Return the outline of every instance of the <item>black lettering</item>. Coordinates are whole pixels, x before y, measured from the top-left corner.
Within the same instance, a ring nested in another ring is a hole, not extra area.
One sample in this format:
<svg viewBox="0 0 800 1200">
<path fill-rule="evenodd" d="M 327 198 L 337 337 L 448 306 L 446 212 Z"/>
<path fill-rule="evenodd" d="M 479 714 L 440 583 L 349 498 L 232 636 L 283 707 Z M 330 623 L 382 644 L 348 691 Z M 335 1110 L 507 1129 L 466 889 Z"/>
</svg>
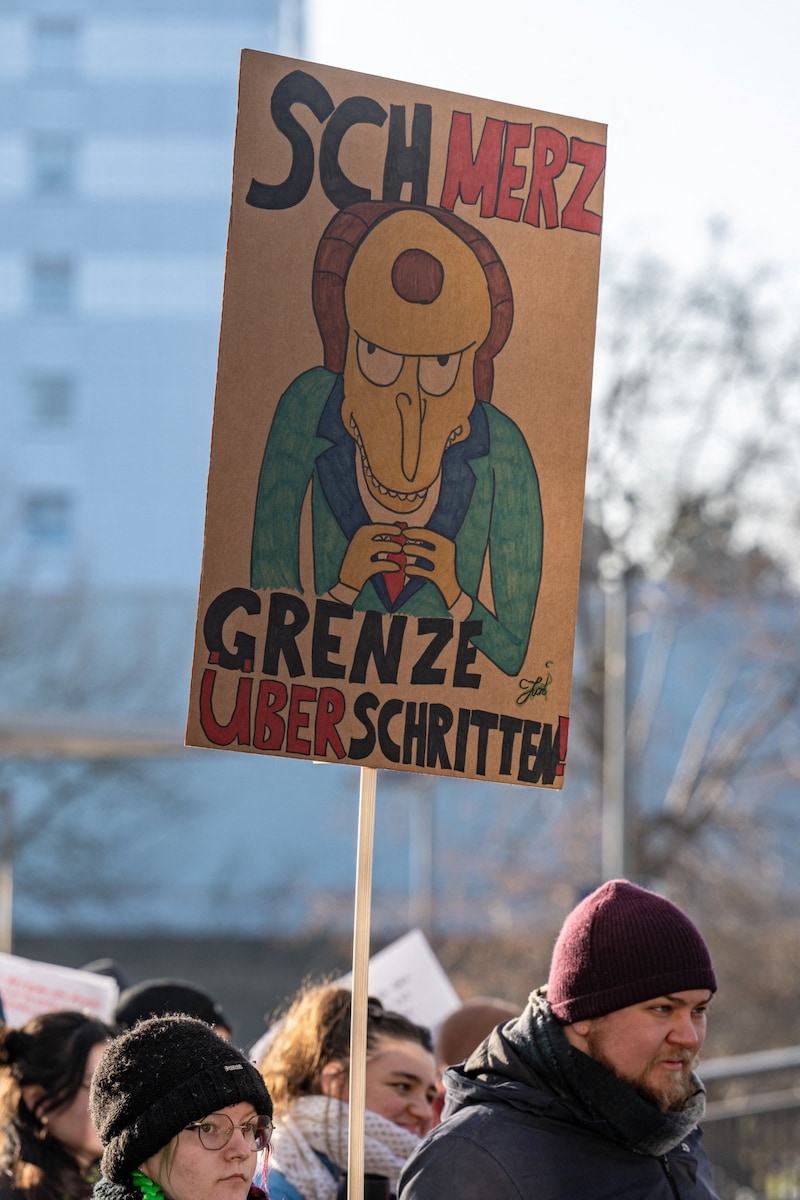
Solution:
<svg viewBox="0 0 800 1200">
<path fill-rule="evenodd" d="M 427 204 L 431 147 L 432 110 L 430 105 L 415 104 L 412 122 L 411 145 L 406 145 L 406 106 L 391 105 L 386 156 L 384 166 L 382 200 L 394 202 L 400 201 L 403 184 L 407 182 L 411 184 L 411 204 Z"/>
<path fill-rule="evenodd" d="M 445 739 L 447 734 L 453 725 L 453 713 L 449 707 L 441 703 L 433 703 L 430 707 L 426 760 L 426 764 L 429 769 L 434 769 L 438 766 L 445 770 L 449 770 L 451 765 Z"/>
<path fill-rule="evenodd" d="M 338 209 L 343 209 L 355 203 L 372 199 L 370 190 L 356 185 L 346 177 L 339 163 L 339 153 L 342 140 L 348 129 L 354 124 L 367 123 L 380 127 L 385 123 L 387 112 L 375 101 L 367 97 L 350 97 L 340 104 L 324 129 L 320 146 L 320 180 L 326 196 Z"/>
<path fill-rule="evenodd" d="M 345 677 L 345 664 L 331 662 L 330 654 L 338 654 L 341 643 L 341 637 L 332 633 L 329 628 L 331 619 L 351 620 L 353 616 L 353 607 L 338 602 L 318 599 L 315 610 L 312 645 L 312 673 L 315 678 L 325 678 L 340 679 Z"/>
<path fill-rule="evenodd" d="M 463 773 L 465 769 L 469 730 L 471 721 L 471 710 L 460 707 L 458 717 L 454 765 L 455 770 Z"/>
<path fill-rule="evenodd" d="M 468 621 L 460 624 L 453 680 L 453 686 L 460 687 L 479 688 L 481 681 L 481 674 L 467 672 L 467 667 L 474 662 L 477 655 L 477 649 L 472 640 L 482 634 L 482 621 Z"/>
<path fill-rule="evenodd" d="M 558 734 L 553 740 L 553 724 L 545 723 L 543 727 L 538 749 L 536 754 L 533 771 L 533 783 L 541 781 L 547 785 L 552 785 L 556 777 L 560 754 Z"/>
<path fill-rule="evenodd" d="M 525 720 L 523 728 L 519 762 L 518 775 L 519 781 L 532 783 L 537 781 L 536 766 L 535 762 L 538 744 L 534 739 L 541 731 L 541 722 Z"/>
<path fill-rule="evenodd" d="M 253 670 L 255 654 L 255 637 L 238 631 L 234 638 L 235 652 L 229 650 L 224 643 L 223 635 L 225 622 L 237 609 L 242 609 L 250 615 L 258 615 L 261 611 L 261 601 L 256 593 L 248 589 L 235 587 L 219 594 L 209 605 L 204 618 L 203 631 L 210 662 L 226 669 L 248 672 Z"/>
<path fill-rule="evenodd" d="M 356 699 L 353 706 L 353 713 L 365 730 L 364 736 L 360 738 L 351 738 L 348 753 L 348 757 L 356 761 L 366 758 L 373 751 L 375 744 L 375 730 L 369 712 L 379 707 L 379 699 L 372 693 L 366 692 L 360 694 Z"/>
<path fill-rule="evenodd" d="M 388 760 L 396 763 L 400 763 L 401 747 L 389 735 L 389 722 L 403 710 L 403 702 L 397 698 L 384 703 L 379 714 L 378 723 L 378 740 L 381 751 Z"/>
<path fill-rule="evenodd" d="M 252 178 L 246 199 L 247 204 L 262 209 L 281 210 L 293 207 L 305 198 L 312 183 L 314 171 L 314 147 L 308 134 L 291 112 L 292 105 L 299 102 L 307 106 L 322 125 L 334 108 L 332 99 L 322 84 L 307 72 L 297 70 L 284 77 L 275 87 L 271 100 L 271 113 L 275 126 L 291 143 L 293 156 L 289 176 L 281 184 L 266 184 Z"/>
<path fill-rule="evenodd" d="M 287 593 L 273 592 L 271 596 L 263 663 L 263 673 L 272 676 L 278 676 L 280 657 L 284 658 L 290 676 L 294 678 L 304 673 L 304 667 L 301 655 L 297 645 L 297 637 L 309 623 L 309 610 L 300 598 Z"/>
<path fill-rule="evenodd" d="M 499 727 L 502 734 L 502 741 L 499 773 L 503 775 L 510 775 L 512 771 L 512 763 L 515 737 L 522 731 L 523 719 L 503 715 L 500 719 Z"/>
<path fill-rule="evenodd" d="M 439 685 L 445 682 L 446 670 L 442 668 L 434 669 L 433 665 L 453 636 L 453 621 L 449 618 L 424 617 L 417 620 L 419 636 L 433 635 L 431 643 L 422 652 L 412 669 L 410 684 Z"/>
<path fill-rule="evenodd" d="M 427 730 L 427 713 L 428 705 L 424 702 L 419 705 L 419 720 L 417 720 L 417 704 L 409 701 L 406 706 L 403 748 L 403 762 L 407 764 L 412 761 L 412 746 L 416 741 L 415 765 L 421 768 L 425 765 L 425 757 Z"/>
<path fill-rule="evenodd" d="M 491 730 L 497 729 L 499 719 L 497 714 L 481 710 L 474 710 L 471 715 L 471 724 L 478 729 L 478 743 L 476 757 L 476 772 L 480 775 L 486 775 L 486 759 L 488 735 Z"/>
<path fill-rule="evenodd" d="M 371 610 L 365 612 L 349 676 L 349 682 L 362 684 L 366 682 L 366 675 L 369 659 L 373 659 L 380 684 L 396 684 L 397 680 L 405 628 L 408 618 L 402 615 L 392 617 L 386 645 L 383 641 L 383 622 L 381 613 Z"/>
</svg>

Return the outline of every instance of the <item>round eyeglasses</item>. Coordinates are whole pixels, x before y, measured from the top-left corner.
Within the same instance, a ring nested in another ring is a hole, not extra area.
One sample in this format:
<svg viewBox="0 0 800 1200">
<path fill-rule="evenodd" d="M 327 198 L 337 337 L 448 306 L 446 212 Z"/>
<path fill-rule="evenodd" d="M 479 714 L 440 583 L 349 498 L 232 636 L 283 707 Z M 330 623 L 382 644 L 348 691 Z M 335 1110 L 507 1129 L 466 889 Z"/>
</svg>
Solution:
<svg viewBox="0 0 800 1200">
<path fill-rule="evenodd" d="M 196 1130 L 203 1147 L 211 1151 L 220 1150 L 228 1144 L 236 1128 L 240 1130 L 248 1146 L 255 1150 L 264 1150 L 269 1147 L 274 1126 L 269 1117 L 258 1115 L 236 1126 L 226 1113 L 215 1113 L 201 1121 L 194 1122 L 186 1126 L 185 1130 Z"/>
</svg>

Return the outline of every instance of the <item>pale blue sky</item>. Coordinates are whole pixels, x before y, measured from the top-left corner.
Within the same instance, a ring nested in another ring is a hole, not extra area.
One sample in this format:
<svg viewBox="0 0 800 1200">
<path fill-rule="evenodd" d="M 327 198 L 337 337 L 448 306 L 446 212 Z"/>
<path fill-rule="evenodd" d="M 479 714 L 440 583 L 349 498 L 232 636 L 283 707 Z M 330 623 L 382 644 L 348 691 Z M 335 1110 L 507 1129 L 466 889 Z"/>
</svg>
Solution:
<svg viewBox="0 0 800 1200">
<path fill-rule="evenodd" d="M 616 248 L 634 242 L 678 264 L 689 264 L 699 248 L 708 216 L 727 216 L 743 253 L 755 260 L 788 260 L 800 270 L 800 156 L 796 153 L 800 128 L 800 14 L 795 0 L 674 0 L 668 7 L 634 0 L 573 0 L 568 4 L 538 4 L 533 0 L 466 1 L 458 5 L 439 0 L 403 0 L 402 4 L 377 6 L 373 0 L 310 0 L 308 54 L 310 60 L 607 123 L 609 127 L 605 240 Z"/>
</svg>

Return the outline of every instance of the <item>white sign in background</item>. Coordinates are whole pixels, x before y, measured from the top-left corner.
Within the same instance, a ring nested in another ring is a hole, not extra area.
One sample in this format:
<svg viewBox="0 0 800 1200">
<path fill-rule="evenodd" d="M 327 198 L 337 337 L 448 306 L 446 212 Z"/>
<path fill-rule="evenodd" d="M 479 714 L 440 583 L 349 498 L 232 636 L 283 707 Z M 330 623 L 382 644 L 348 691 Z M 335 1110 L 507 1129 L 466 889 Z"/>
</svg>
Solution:
<svg viewBox="0 0 800 1200">
<path fill-rule="evenodd" d="M 385 1008 L 401 1013 L 418 1024 L 426 1026 L 435 1032 L 448 1015 L 460 1006 L 461 1000 L 422 931 L 415 928 L 371 957 L 369 961 L 368 984 L 369 994 L 380 999 Z M 339 981 L 342 986 L 351 987 L 351 975 Z"/>
<path fill-rule="evenodd" d="M 81 970 L 39 962 L 0 952 L 0 993 L 7 1026 L 20 1027 L 33 1017 L 46 1012 L 70 1010 L 88 1012 L 110 1023 L 113 1019 L 119 988 L 113 978 Z"/>
<path fill-rule="evenodd" d="M 368 989 L 370 995 L 378 998 L 388 1010 L 399 1012 L 418 1024 L 426 1026 L 434 1033 L 450 1013 L 460 1007 L 461 1000 L 421 930 L 414 929 L 369 958 Z M 274 1025 L 264 1033 L 251 1047 L 249 1056 L 255 1063 L 260 1060 L 273 1033 Z M 348 974 L 334 982 L 339 986 L 350 989 L 353 975 Z"/>
</svg>

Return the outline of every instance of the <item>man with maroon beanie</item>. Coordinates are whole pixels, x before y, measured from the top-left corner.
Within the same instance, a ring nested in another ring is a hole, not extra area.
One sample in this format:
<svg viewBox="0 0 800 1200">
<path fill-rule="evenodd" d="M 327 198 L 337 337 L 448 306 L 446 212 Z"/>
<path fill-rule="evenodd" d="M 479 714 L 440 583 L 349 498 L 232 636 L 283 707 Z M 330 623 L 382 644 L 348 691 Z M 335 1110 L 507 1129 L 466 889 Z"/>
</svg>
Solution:
<svg viewBox="0 0 800 1200">
<path fill-rule="evenodd" d="M 464 1063 L 445 1072 L 445 1118 L 412 1155 L 400 1177 L 400 1200 L 677 1200 L 716 1200 L 709 1164 L 701 1145 L 698 1124 L 704 1112 L 704 1089 L 694 1069 L 705 1035 L 707 1010 L 717 985 L 709 953 L 700 932 L 681 910 L 665 898 L 625 880 L 614 880 L 593 891 L 567 917 L 555 943 L 547 987 L 533 991 L 523 1014 L 497 1027 Z"/>
</svg>

